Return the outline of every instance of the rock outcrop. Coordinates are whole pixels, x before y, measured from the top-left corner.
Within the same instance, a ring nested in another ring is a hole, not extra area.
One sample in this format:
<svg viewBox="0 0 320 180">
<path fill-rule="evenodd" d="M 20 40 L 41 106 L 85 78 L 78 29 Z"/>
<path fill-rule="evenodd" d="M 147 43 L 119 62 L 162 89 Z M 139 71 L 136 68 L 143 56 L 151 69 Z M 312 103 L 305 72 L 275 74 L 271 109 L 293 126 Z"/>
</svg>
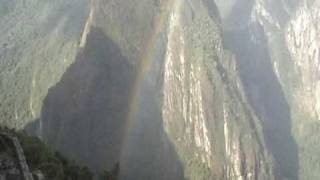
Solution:
<svg viewBox="0 0 320 180">
<path fill-rule="evenodd" d="M 163 95 L 163 103 L 162 107 L 164 127 L 169 136 L 176 146 L 177 151 L 185 165 L 185 178 L 200 179 L 273 179 L 271 158 L 265 150 L 259 122 L 247 103 L 243 93 L 242 86 L 237 74 L 235 61 L 229 53 L 223 49 L 222 40 L 222 34 L 218 18 L 211 18 L 208 11 L 212 11 L 216 9 L 208 9 L 204 4 L 193 1 L 182 3 L 177 0 L 169 19 L 167 50 L 164 68 Z"/>
<path fill-rule="evenodd" d="M 320 106 L 319 61 L 320 51 L 319 2 L 315 0 L 237 0 L 99 0 L 47 1 L 33 0 L 29 3 L 5 0 L 0 3 L 0 88 L 0 124 L 26 130 L 39 136 L 53 148 L 97 171 L 111 168 L 116 163 L 120 162 L 120 179 L 230 179 L 234 180 L 315 179 L 319 176 L 319 158 L 315 155 L 320 147 L 318 138 Z"/>
<path fill-rule="evenodd" d="M 250 101 L 263 124 L 265 137 L 268 147 L 275 158 L 278 178 L 301 179 L 316 179 L 318 168 L 314 168 L 319 160 L 312 157 L 319 145 L 315 131 L 319 128 L 317 111 L 318 105 L 317 95 L 319 50 L 319 32 L 319 5 L 317 1 L 300 0 L 292 1 L 279 1 L 265 0 L 245 1 L 242 5 L 232 1 L 225 3 L 216 0 L 222 13 L 233 8 L 230 12 L 237 12 L 237 8 L 244 16 L 234 13 L 224 13 L 223 21 L 225 34 L 226 46 L 235 53 L 242 80 L 245 86 L 245 91 Z"/>
</svg>

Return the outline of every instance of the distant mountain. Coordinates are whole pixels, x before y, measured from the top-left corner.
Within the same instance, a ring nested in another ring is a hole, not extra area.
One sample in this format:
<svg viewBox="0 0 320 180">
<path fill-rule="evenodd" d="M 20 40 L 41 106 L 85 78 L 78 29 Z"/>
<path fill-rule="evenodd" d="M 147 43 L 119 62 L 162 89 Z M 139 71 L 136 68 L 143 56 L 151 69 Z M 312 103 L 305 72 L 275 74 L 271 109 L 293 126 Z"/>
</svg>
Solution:
<svg viewBox="0 0 320 180">
<path fill-rule="evenodd" d="M 230 180 L 273 179 L 316 179 L 320 177 L 318 132 L 320 128 L 319 83 L 320 36 L 319 31 L 320 3 L 315 0 L 222 0 L 71 0 L 67 1 L 31 0 L 0 0 L 0 125 L 26 130 L 31 134 L 38 136 L 52 148 L 58 150 L 68 157 L 88 166 L 96 173 L 120 163 L 120 179 L 226 179 Z"/>
</svg>

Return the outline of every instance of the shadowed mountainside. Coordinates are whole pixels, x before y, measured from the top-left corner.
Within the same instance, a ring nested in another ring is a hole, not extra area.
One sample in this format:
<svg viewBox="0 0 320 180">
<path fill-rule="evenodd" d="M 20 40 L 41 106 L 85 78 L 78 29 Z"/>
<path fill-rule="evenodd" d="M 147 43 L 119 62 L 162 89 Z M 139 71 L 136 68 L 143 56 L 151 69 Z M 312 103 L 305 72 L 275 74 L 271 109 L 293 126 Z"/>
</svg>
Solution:
<svg viewBox="0 0 320 180">
<path fill-rule="evenodd" d="M 98 28 L 92 28 L 90 33 L 88 34 L 87 43 L 83 50 L 78 54 L 77 59 L 64 74 L 60 82 L 49 90 L 48 96 L 45 99 L 41 117 L 38 127 L 40 131 L 40 136 L 50 145 L 69 157 L 87 165 L 91 168 L 98 172 L 106 168 L 108 169 L 112 168 L 114 164 L 120 161 L 120 154 L 122 150 L 123 139 L 126 134 L 126 116 L 128 112 L 129 98 L 131 90 L 133 79 L 136 73 L 133 66 L 129 65 L 128 61 L 121 53 L 115 44 Z M 154 113 L 148 111 L 150 114 L 148 121 L 157 123 L 151 128 L 154 138 L 147 140 L 139 139 L 133 142 L 149 150 L 142 154 L 147 157 L 139 158 L 140 161 L 133 161 L 134 165 L 130 171 L 136 170 L 149 178 L 162 177 L 166 177 L 170 179 L 181 179 L 183 175 L 182 165 L 180 164 L 177 156 L 162 130 L 162 126 L 156 122 Z M 150 161 L 154 161 L 153 166 L 141 163 L 145 160 Z M 136 173 L 131 173 L 129 177 L 141 177 Z M 150 136 L 143 136 L 148 139 Z"/>
<path fill-rule="evenodd" d="M 299 161 L 298 156 L 298 147 L 291 133 L 291 115 L 290 108 L 278 79 L 273 70 L 267 39 L 263 28 L 258 24 L 250 24 L 249 26 L 245 25 L 242 25 L 243 28 L 237 29 L 231 29 L 225 32 L 225 46 L 229 49 L 236 55 L 237 68 L 247 96 L 251 105 L 254 109 L 262 123 L 265 136 L 265 140 L 268 148 L 273 155 L 276 162 L 275 172 L 277 178 L 284 177 L 294 179 L 298 178 Z M 237 10 L 235 10 L 230 16 L 231 19 L 237 17 L 238 17 Z M 241 6 L 239 1 L 234 8 Z"/>
<path fill-rule="evenodd" d="M 291 121 L 290 108 L 286 100 L 280 84 L 273 71 L 269 57 L 267 48 L 262 45 L 251 44 L 252 42 L 239 39 L 238 43 L 245 43 L 249 46 L 236 46 L 239 47 L 246 47 L 236 52 L 238 59 L 237 63 L 241 78 L 244 85 L 245 91 L 253 108 L 262 122 L 267 146 L 273 155 L 278 165 L 275 169 L 276 172 L 292 179 L 297 179 L 298 165 L 298 151 L 296 143 L 291 134 Z M 245 33 L 240 33 L 239 37 L 245 38 L 248 37 Z M 250 53 L 249 56 L 241 54 L 245 52 Z M 252 51 L 253 47 L 256 50 Z"/>
<path fill-rule="evenodd" d="M 68 157 L 86 165 L 97 172 L 112 168 L 114 164 L 120 162 L 120 179 L 182 179 L 187 177 L 191 179 L 272 179 L 274 171 L 277 179 L 286 178 L 296 180 L 303 173 L 299 172 L 305 158 L 300 155 L 302 147 L 298 150 L 295 127 L 301 127 L 294 122 L 295 116 L 287 91 L 274 66 L 274 50 L 269 43 L 271 34 L 276 32 L 274 25 L 284 26 L 290 18 L 287 8 L 292 8 L 297 0 L 293 0 L 289 2 L 272 0 L 204 0 L 172 1 L 152 0 L 134 0 L 130 2 L 124 0 L 96 1 L 77 0 L 66 2 L 62 0 L 52 3 L 41 4 L 39 0 L 33 0 L 28 4 L 20 2 L 22 10 L 10 14 L 11 0 L 3 0 L 7 6 L 0 7 L 0 12 L 6 19 L 0 21 L 6 29 L 18 29 L 13 33 L 5 29 L 0 44 L 0 89 L 4 91 L 0 106 L 1 123 L 16 127 L 23 127 L 29 120 L 36 119 L 24 129 L 41 137 L 47 144 L 60 151 Z M 289 50 L 284 42 L 279 47 L 289 55 Z M 29 13 L 31 9 L 42 9 L 43 14 Z M 142 59 L 152 59 L 151 65 L 144 64 Z M 136 114 L 130 115 L 132 105 L 137 109 Z M 224 5 L 223 14 L 215 3 Z M 139 72 L 148 70 L 138 81 Z M 17 16 L 18 24 L 9 18 Z M 33 23 L 21 21 L 29 18 Z M 133 104 L 132 97 L 139 96 Z M 223 40 L 228 51 L 222 46 Z M 312 160 L 314 153 L 309 153 Z M 41 117 L 38 116 L 42 106 Z M 19 33 L 23 38 L 18 39 Z M 153 48 L 155 52 L 148 51 Z"/>
<path fill-rule="evenodd" d="M 109 39 L 98 29 L 93 28 L 88 36 L 88 40 L 86 45 L 83 50 L 79 53 L 76 60 L 64 74 L 60 82 L 49 90 L 47 97 L 45 99 L 40 122 L 40 133 L 42 137 L 46 142 L 64 153 L 69 157 L 76 159 L 83 163 L 89 163 L 90 167 L 98 171 L 106 165 L 112 166 L 118 159 L 123 132 L 124 120 L 127 110 L 127 103 L 131 85 L 131 79 L 134 73 L 132 68 L 115 44 Z"/>
<path fill-rule="evenodd" d="M 124 148 L 124 153 L 121 158 L 120 179 L 128 180 L 133 179 L 153 179 L 179 180 L 184 179 L 184 173 L 183 166 L 180 161 L 175 149 L 164 130 L 163 121 L 159 100 L 159 96 L 153 85 L 145 83 L 142 92 L 143 96 L 140 96 L 138 113 L 135 116 L 136 121 L 131 132 L 128 136 L 128 143 Z"/>
</svg>

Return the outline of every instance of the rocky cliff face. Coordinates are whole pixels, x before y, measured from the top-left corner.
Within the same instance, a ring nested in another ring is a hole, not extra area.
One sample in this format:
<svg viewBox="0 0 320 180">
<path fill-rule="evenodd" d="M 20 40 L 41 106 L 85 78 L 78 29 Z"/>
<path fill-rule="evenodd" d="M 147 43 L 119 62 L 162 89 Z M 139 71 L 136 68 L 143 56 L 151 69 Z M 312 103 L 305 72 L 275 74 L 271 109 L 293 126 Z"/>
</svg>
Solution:
<svg viewBox="0 0 320 180">
<path fill-rule="evenodd" d="M 293 1 L 251 0 L 240 1 L 230 0 L 130 0 L 91 0 L 57 1 L 53 2 L 33 0 L 29 3 L 14 1 L 2 1 L 0 8 L 0 31 L 6 36 L 0 36 L 0 54 L 1 124 L 20 129 L 24 128 L 39 136 L 54 148 L 97 171 L 112 167 L 114 163 L 120 162 L 120 179 L 232 179 L 237 180 L 252 179 L 316 179 L 318 175 L 318 159 L 315 155 L 320 144 L 316 135 L 319 128 L 319 85 L 318 81 L 319 67 L 319 2 L 310 0 Z M 35 12 L 29 9 L 42 9 Z"/>
<path fill-rule="evenodd" d="M 315 1 L 273 1 L 260 0 L 256 1 L 246 1 L 245 5 L 240 5 L 230 1 L 228 8 L 223 7 L 226 4 L 220 2 L 220 9 L 223 13 L 228 9 L 234 9 L 230 12 L 236 12 L 237 9 L 245 9 L 247 13 L 241 13 L 248 15 L 238 17 L 237 14 L 227 14 L 223 17 L 226 45 L 230 49 L 235 53 L 242 81 L 245 87 L 245 92 L 263 124 L 265 137 L 268 146 L 276 160 L 276 166 L 279 172 L 275 172 L 278 176 L 293 179 L 314 179 L 318 176 L 316 171 L 311 170 L 310 165 L 317 168 L 317 160 L 310 157 L 315 151 L 319 145 L 315 131 L 319 126 L 317 114 L 317 101 L 318 65 L 319 57 L 318 53 L 319 49 L 318 38 L 318 28 L 319 4 Z M 237 19 L 241 20 L 241 25 L 237 24 Z M 239 48 L 241 44 L 245 44 L 245 48 Z M 285 145 L 280 142 L 287 142 Z M 308 140 L 305 139 L 309 136 Z"/>
<path fill-rule="evenodd" d="M 219 25 L 218 17 L 211 18 L 208 14 L 216 9 L 206 7 L 204 4 L 192 1 L 182 4 L 177 1 L 170 15 L 168 31 L 168 39 L 164 70 L 163 95 L 162 111 L 165 130 L 174 143 L 181 158 L 185 165 L 185 173 L 186 177 L 193 179 L 273 179 L 272 163 L 264 146 L 260 125 L 246 101 L 242 90 L 242 86 L 237 74 L 235 61 L 229 53 L 222 49 L 222 34 Z"/>
<path fill-rule="evenodd" d="M 292 18 L 285 29 L 285 36 L 289 52 L 292 58 L 292 63 L 294 66 L 293 72 L 294 71 L 296 75 L 300 77 L 298 86 L 295 90 L 294 94 L 297 100 L 298 98 L 301 103 L 295 102 L 299 107 L 301 109 L 307 113 L 313 118 L 319 119 L 319 87 L 318 83 L 319 77 L 319 61 L 320 57 L 319 53 L 320 49 L 319 39 L 320 35 L 319 30 L 320 29 L 319 24 L 320 12 L 319 7 L 319 2 L 315 1 L 307 1 L 305 2 L 301 2 L 301 7 L 298 8 L 296 12 L 292 14 Z"/>
<path fill-rule="evenodd" d="M 284 64 L 281 64 L 279 59 L 274 60 L 274 64 L 279 64 L 279 78 L 282 82 L 283 86 L 288 89 L 287 96 L 289 96 L 290 106 L 292 110 L 293 124 L 292 132 L 297 142 L 299 149 L 299 157 L 300 161 L 299 166 L 299 179 L 317 179 L 319 166 L 318 167 L 319 158 L 313 156 L 312 154 L 316 152 L 319 147 L 318 137 L 316 133 L 319 129 L 319 97 L 318 99 L 319 91 L 319 50 L 320 46 L 319 41 L 320 34 L 319 33 L 319 2 L 315 1 L 300 1 L 295 11 L 291 13 L 291 18 L 287 25 L 283 29 L 285 42 L 290 56 L 289 61 L 291 67 L 288 71 L 290 78 L 285 78 L 284 72 L 280 68 L 284 68 Z"/>
</svg>

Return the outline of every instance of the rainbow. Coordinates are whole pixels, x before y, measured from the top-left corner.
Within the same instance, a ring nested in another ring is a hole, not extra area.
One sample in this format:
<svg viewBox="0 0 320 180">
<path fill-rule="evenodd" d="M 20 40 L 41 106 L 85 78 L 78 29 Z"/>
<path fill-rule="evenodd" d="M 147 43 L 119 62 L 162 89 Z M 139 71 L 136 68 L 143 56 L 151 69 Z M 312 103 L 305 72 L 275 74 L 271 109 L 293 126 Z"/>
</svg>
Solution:
<svg viewBox="0 0 320 180">
<path fill-rule="evenodd" d="M 134 81 L 131 93 L 129 97 L 128 111 L 126 115 L 125 122 L 124 132 L 124 136 L 122 141 L 121 152 L 120 156 L 122 156 L 126 145 L 128 144 L 128 140 L 134 125 L 135 118 L 134 117 L 138 110 L 139 94 L 142 84 L 151 65 L 152 64 L 156 41 L 157 36 L 161 33 L 164 28 L 165 27 L 168 13 L 171 7 L 171 3 L 176 0 L 168 0 L 161 5 L 163 10 L 158 16 L 154 18 L 153 30 L 150 34 L 149 37 L 144 46 L 144 49 L 142 53 L 138 67 L 137 73 Z"/>
</svg>

